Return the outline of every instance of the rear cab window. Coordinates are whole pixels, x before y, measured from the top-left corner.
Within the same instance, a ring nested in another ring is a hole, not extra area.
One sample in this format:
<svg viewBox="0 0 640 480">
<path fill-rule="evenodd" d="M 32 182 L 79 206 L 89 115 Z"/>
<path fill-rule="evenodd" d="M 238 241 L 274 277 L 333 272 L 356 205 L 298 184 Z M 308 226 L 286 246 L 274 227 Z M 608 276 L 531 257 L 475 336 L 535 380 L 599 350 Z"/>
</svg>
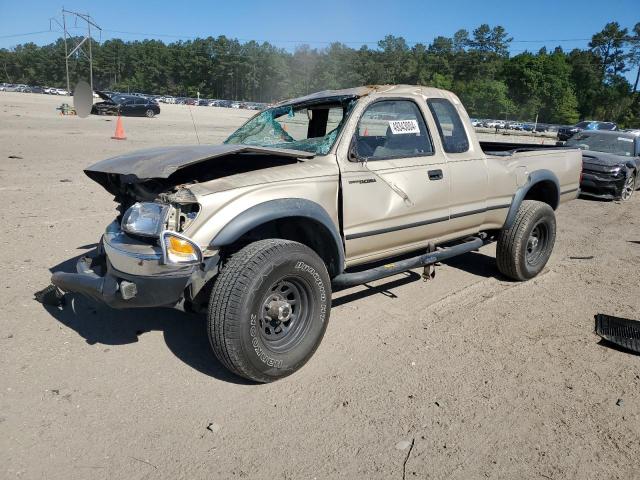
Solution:
<svg viewBox="0 0 640 480">
<path fill-rule="evenodd" d="M 443 146 L 444 151 L 448 153 L 460 153 L 467 152 L 470 146 L 466 131 L 458 113 L 455 107 L 449 100 L 442 98 L 427 99 L 427 103 L 438 129 Z"/>
</svg>

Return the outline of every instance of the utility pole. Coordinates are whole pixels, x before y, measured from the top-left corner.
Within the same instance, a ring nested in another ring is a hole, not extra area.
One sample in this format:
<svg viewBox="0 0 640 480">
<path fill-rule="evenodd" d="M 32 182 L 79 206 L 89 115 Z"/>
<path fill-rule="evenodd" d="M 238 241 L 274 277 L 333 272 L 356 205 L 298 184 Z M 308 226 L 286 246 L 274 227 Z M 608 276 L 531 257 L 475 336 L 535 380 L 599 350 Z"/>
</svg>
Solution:
<svg viewBox="0 0 640 480">
<path fill-rule="evenodd" d="M 93 20 L 89 14 L 84 14 L 67 10 L 62 8 L 62 24 L 55 18 L 50 19 L 50 31 L 52 22 L 54 22 L 63 29 L 65 49 L 65 61 L 67 85 L 67 91 L 70 91 L 69 66 L 69 60 L 76 52 L 81 53 L 89 60 L 89 67 L 90 85 L 93 92 L 93 72 L 92 49 L 92 37 L 91 28 L 92 26 L 100 32 L 100 37 L 102 30 Z M 68 30 L 66 19 L 67 16 L 71 16 L 75 21 L 75 25 L 80 20 L 86 22 L 87 28 L 87 32 L 79 42 L 75 46 L 69 53 L 68 46 L 68 40 L 74 39 Z M 83 44 L 88 42 L 88 54 L 83 48 Z"/>
</svg>

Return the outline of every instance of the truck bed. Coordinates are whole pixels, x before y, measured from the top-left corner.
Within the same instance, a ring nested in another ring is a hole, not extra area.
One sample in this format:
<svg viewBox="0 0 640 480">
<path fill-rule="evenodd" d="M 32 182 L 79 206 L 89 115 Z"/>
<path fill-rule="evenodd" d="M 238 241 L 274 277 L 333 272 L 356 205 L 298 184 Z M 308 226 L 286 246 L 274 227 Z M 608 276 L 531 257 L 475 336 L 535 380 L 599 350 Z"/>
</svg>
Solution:
<svg viewBox="0 0 640 480">
<path fill-rule="evenodd" d="M 554 145 L 534 144 L 511 142 L 502 142 L 480 141 L 480 145 L 483 152 L 489 155 L 508 156 L 516 152 L 520 152 L 553 149 L 564 149 L 565 147 Z"/>
</svg>

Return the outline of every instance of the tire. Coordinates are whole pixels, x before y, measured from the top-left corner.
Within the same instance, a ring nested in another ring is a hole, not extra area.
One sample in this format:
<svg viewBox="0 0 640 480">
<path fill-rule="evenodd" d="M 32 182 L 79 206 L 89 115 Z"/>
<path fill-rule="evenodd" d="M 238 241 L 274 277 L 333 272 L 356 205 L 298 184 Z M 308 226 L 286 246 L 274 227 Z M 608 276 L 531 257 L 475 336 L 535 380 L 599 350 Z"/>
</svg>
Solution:
<svg viewBox="0 0 640 480">
<path fill-rule="evenodd" d="M 524 281 L 535 277 L 545 266 L 552 252 L 556 235 L 556 224 L 554 210 L 547 204 L 539 201 L 525 200 L 520 206 L 513 224 L 511 228 L 502 230 L 498 237 L 496 260 L 501 273 L 510 278 L 519 281 Z"/>
<path fill-rule="evenodd" d="M 208 334 L 213 351 L 220 362 L 233 373 L 250 380 L 266 383 L 288 376 L 302 367 L 311 357 L 319 345 L 327 328 L 331 305 L 331 289 L 329 276 L 322 260 L 308 247 L 300 243 L 277 239 L 269 239 L 251 243 L 232 255 L 215 281 L 211 294 L 208 312 Z"/>
<path fill-rule="evenodd" d="M 153 118 L 155 116 L 155 112 L 151 109 L 147 109 L 149 110 L 146 110 L 145 115 L 147 118 Z"/>
<path fill-rule="evenodd" d="M 632 171 L 628 171 L 625 181 L 621 190 L 620 197 L 621 202 L 625 202 L 631 199 L 636 188 L 636 175 L 635 171 L 631 170 Z"/>
</svg>

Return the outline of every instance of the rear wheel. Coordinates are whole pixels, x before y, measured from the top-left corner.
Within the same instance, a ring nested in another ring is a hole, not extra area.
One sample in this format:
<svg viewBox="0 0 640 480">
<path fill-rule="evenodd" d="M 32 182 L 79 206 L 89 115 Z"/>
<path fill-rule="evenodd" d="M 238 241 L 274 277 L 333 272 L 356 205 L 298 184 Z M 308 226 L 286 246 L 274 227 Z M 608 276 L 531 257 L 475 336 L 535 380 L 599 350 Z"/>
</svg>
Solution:
<svg viewBox="0 0 640 480">
<path fill-rule="evenodd" d="M 321 342 L 328 323 L 331 303 L 330 280 L 324 263 L 312 250 L 300 243 L 276 239 L 254 242 L 235 253 L 224 266 L 212 289 L 208 314 L 209 339 L 216 357 L 230 370 L 240 376 L 259 382 L 269 382 L 291 374 L 303 366 L 313 354 Z"/>
<path fill-rule="evenodd" d="M 505 275 L 515 280 L 522 281 L 535 277 L 545 266 L 552 252 L 556 235 L 556 223 L 553 209 L 547 204 L 539 201 L 525 200 L 521 205 L 511 228 L 502 230 L 498 236 L 497 253 L 496 257 L 499 270 Z"/>
</svg>

